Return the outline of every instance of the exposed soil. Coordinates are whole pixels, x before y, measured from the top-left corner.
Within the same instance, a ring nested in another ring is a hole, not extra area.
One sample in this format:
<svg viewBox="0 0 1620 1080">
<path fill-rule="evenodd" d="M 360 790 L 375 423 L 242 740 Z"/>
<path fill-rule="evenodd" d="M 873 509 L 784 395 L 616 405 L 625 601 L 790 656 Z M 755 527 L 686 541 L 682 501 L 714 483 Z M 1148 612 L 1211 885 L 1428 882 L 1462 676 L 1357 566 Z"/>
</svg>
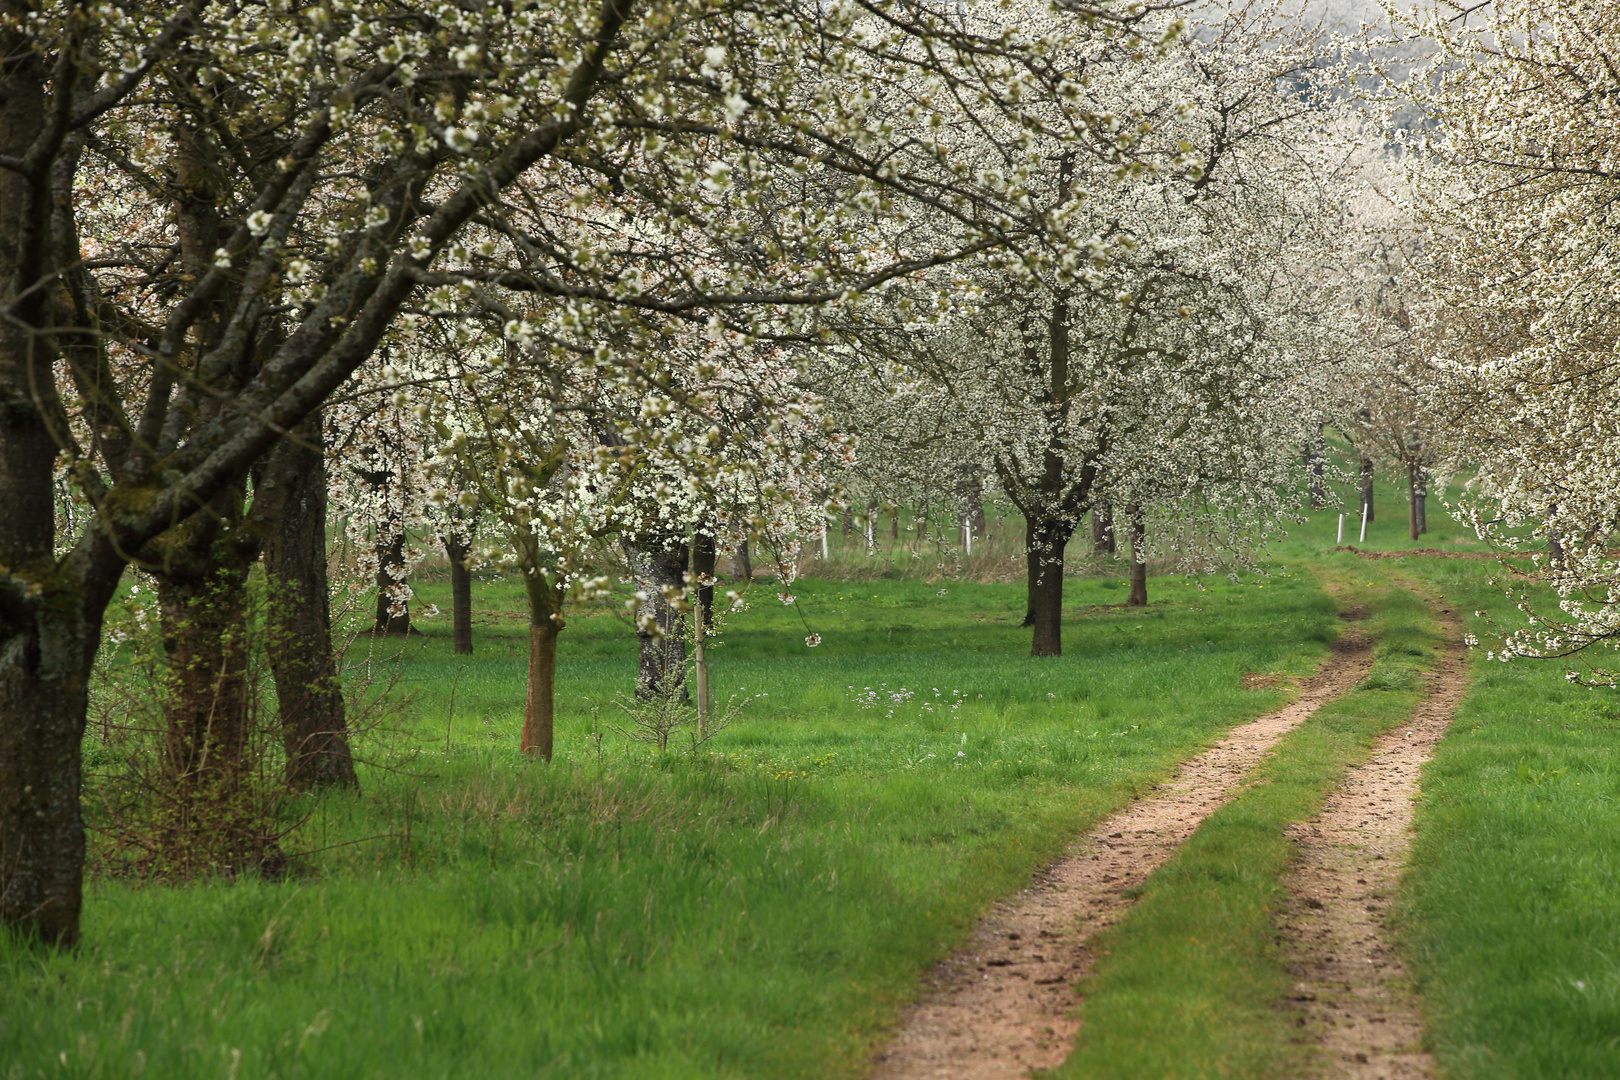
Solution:
<svg viewBox="0 0 1620 1080">
<path fill-rule="evenodd" d="M 1314 1076 L 1362 1080 L 1416 1080 L 1430 1076 L 1432 1061 L 1420 1046 L 1421 1020 L 1417 1002 L 1393 940 L 1389 909 L 1405 865 L 1420 770 L 1448 726 L 1467 687 L 1466 652 L 1455 612 L 1440 611 L 1450 641 L 1428 679 L 1427 694 L 1410 722 L 1378 739 L 1372 759 L 1350 770 L 1346 780 L 1328 797 L 1318 818 L 1290 826 L 1289 833 L 1300 846 L 1300 863 L 1286 882 L 1291 894 L 1281 919 L 1281 936 L 1296 983 L 1288 1003 L 1305 1038 L 1321 1048 Z"/>
<path fill-rule="evenodd" d="M 1367 673 L 1372 659 L 1364 637 L 1348 629 L 1318 673 L 1302 683 L 1299 699 L 1287 707 L 1234 729 L 1210 750 L 1181 766 L 1179 774 L 1079 839 L 1071 854 L 1039 873 L 1030 887 L 996 905 L 977 928 L 969 945 L 928 974 L 923 999 L 903 1016 L 898 1034 L 876 1061 L 874 1080 L 985 1080 L 1027 1077 L 1032 1069 L 1056 1067 L 1068 1053 L 1080 1022 L 1071 1016 L 1077 1001 L 1075 986 L 1091 968 L 1090 938 L 1119 918 L 1134 901 L 1133 893 L 1213 811 L 1234 795 L 1247 771 L 1270 751 L 1277 741 L 1323 704 L 1348 690 Z"/>
</svg>

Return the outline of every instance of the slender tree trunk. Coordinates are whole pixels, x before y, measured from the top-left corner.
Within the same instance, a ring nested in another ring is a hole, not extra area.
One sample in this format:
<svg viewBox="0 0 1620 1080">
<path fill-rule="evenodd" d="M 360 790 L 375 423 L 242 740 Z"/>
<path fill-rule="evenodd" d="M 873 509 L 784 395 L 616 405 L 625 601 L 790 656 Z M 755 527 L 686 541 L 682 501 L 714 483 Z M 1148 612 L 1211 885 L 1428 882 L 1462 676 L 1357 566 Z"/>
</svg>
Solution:
<svg viewBox="0 0 1620 1080">
<path fill-rule="evenodd" d="M 1027 619 L 1032 628 L 1031 656 L 1056 656 L 1061 654 L 1061 625 L 1063 590 L 1063 568 L 1068 536 L 1071 530 L 1058 521 L 1035 521 L 1026 517 L 1026 534 L 1028 538 L 1026 553 L 1030 586 Z"/>
<path fill-rule="evenodd" d="M 1417 466 L 1409 465 L 1406 468 L 1406 533 L 1409 539 L 1417 539 Z"/>
<path fill-rule="evenodd" d="M 692 572 L 709 583 L 699 585 L 697 592 L 697 602 L 701 610 L 705 626 L 713 626 L 714 581 L 717 559 L 717 549 L 714 537 L 699 530 L 694 536 L 691 557 Z"/>
<path fill-rule="evenodd" d="M 963 506 L 963 515 L 965 531 L 971 531 L 973 536 L 983 537 L 986 522 L 982 494 L 982 483 L 978 475 L 969 475 L 963 482 L 960 488 Z"/>
<path fill-rule="evenodd" d="M 1035 626 L 1036 590 L 1039 579 L 1040 559 L 1034 555 L 1036 548 L 1036 533 L 1027 514 L 1025 515 L 1026 527 L 1024 542 L 1026 557 L 1026 613 L 1020 625 L 1026 628 Z"/>
<path fill-rule="evenodd" d="M 1556 523 L 1559 508 L 1555 502 L 1549 507 L 1547 519 L 1547 528 L 1549 552 L 1549 568 L 1555 571 L 1562 571 L 1566 566 L 1566 556 L 1563 541 Z"/>
<path fill-rule="evenodd" d="M 1374 504 L 1374 461 L 1370 458 L 1362 456 L 1359 463 L 1360 501 L 1364 516 L 1364 520 L 1369 523 L 1375 521 Z"/>
<path fill-rule="evenodd" d="M 471 545 L 462 537 L 448 529 L 442 538 L 450 568 L 452 599 L 452 623 L 453 653 L 460 655 L 469 655 L 473 654 L 471 584 L 471 574 L 466 561 Z"/>
<path fill-rule="evenodd" d="M 1145 528 L 1144 516 L 1140 507 L 1135 506 L 1128 508 L 1131 529 L 1131 552 L 1127 606 L 1147 606 L 1147 588 Z"/>
<path fill-rule="evenodd" d="M 1415 485 L 1415 515 L 1416 531 L 1418 536 L 1426 534 L 1426 505 L 1428 478 L 1426 470 L 1422 466 L 1418 466 L 1416 470 Z"/>
<path fill-rule="evenodd" d="M 545 574 L 525 572 L 525 583 L 530 619 L 527 689 L 520 752 L 533 754 L 548 762 L 552 760 L 554 739 L 555 682 L 558 637 L 565 625 L 561 609 L 561 598 Z"/>
<path fill-rule="evenodd" d="M 644 547 L 628 545 L 632 573 L 641 598 L 637 611 L 637 633 L 640 657 L 636 696 L 645 699 L 685 693 L 685 618 L 664 596 L 665 588 L 682 588 L 688 559 L 685 542 L 664 540 Z"/>
<path fill-rule="evenodd" d="M 1116 554 L 1116 541 L 1110 502 L 1102 501 L 1097 504 L 1091 515 L 1091 539 L 1094 553 L 1105 553 L 1111 555 Z"/>
<path fill-rule="evenodd" d="M 843 512 L 841 517 L 842 531 L 842 535 L 846 540 L 852 538 L 854 531 L 854 515 L 851 509 L 846 508 Z"/>
<path fill-rule="evenodd" d="M 1325 439 L 1322 425 L 1319 424 L 1318 431 L 1308 445 L 1307 462 L 1310 467 L 1309 492 L 1309 504 L 1312 509 L 1319 509 L 1326 505 L 1325 471 Z"/>
<path fill-rule="evenodd" d="M 900 536 L 900 528 L 899 511 L 897 506 L 891 518 L 891 541 L 898 543 Z"/>
<path fill-rule="evenodd" d="M 752 581 L 752 570 L 748 537 L 744 537 L 733 550 L 732 555 L 733 566 L 736 574 L 743 582 Z"/>
<path fill-rule="evenodd" d="M 694 612 L 694 675 L 696 700 L 699 716 L 699 738 L 706 737 L 710 710 L 709 678 L 706 653 L 706 639 L 713 625 L 714 574 L 716 561 L 716 547 L 714 538 L 700 529 L 694 533 L 691 560 L 693 576 L 697 584 Z"/>
<path fill-rule="evenodd" d="M 275 681 L 286 764 L 286 783 L 301 791 L 333 786 L 359 786 L 349 743 L 345 706 L 332 643 L 327 570 L 326 529 L 327 483 L 324 452 L 321 447 L 322 420 L 319 411 L 272 451 L 255 485 L 255 500 L 275 497 L 278 510 L 265 538 L 263 557 L 269 588 L 266 650 Z"/>
</svg>

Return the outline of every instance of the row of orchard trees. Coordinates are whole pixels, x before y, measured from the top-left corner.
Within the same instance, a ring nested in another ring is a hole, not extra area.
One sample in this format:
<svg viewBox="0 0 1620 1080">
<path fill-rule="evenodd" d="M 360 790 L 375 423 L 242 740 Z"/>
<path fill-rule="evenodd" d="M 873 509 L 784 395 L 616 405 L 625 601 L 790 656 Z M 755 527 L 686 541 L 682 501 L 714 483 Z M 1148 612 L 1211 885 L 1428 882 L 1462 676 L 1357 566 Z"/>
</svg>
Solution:
<svg viewBox="0 0 1620 1080">
<path fill-rule="evenodd" d="M 1620 337 L 1615 201 L 1620 189 L 1620 7 L 1611 0 L 1498 0 L 1486 6 L 1445 4 L 1391 16 L 1406 41 L 1424 41 L 1433 58 L 1402 89 L 1431 122 L 1410 137 L 1401 217 L 1410 224 L 1399 316 L 1382 322 L 1410 415 L 1422 416 L 1434 459 L 1464 464 L 1474 476 L 1459 510 L 1478 532 L 1505 551 L 1534 553 L 1534 573 L 1560 597 L 1557 607 L 1525 602 L 1529 625 L 1509 632 L 1500 656 L 1567 656 L 1596 644 L 1620 645 L 1620 565 L 1614 557 L 1615 532 L 1620 526 L 1620 413 L 1614 348 Z M 1613 687 L 1620 679 L 1599 664 L 1585 678 Z"/>
<path fill-rule="evenodd" d="M 0 922 L 55 943 L 77 939 L 84 860 L 79 748 L 107 604 L 131 565 L 156 579 L 166 658 L 165 775 L 189 794 L 196 828 L 229 796 L 250 688 L 241 626 L 249 571 L 261 559 L 271 584 L 269 644 L 294 784 L 353 783 L 327 608 L 324 541 L 331 511 L 376 529 L 381 623 L 403 614 L 403 536 L 428 513 L 463 569 L 480 516 L 479 557 L 522 573 L 531 621 L 524 748 L 548 757 L 556 647 L 571 598 L 603 589 L 593 547 L 621 544 L 643 585 L 639 622 L 656 680 L 691 536 L 704 560 L 750 532 L 790 542 L 819 528 L 829 471 L 854 469 L 857 436 L 872 468 L 934 484 L 940 462 L 970 462 L 994 477 L 1028 518 L 1035 651 L 1056 652 L 1062 551 L 1079 518 L 1102 499 L 1232 539 L 1273 519 L 1322 365 L 1341 339 L 1329 293 L 1338 122 L 1310 81 L 1315 47 L 1246 9 L 1193 32 L 1155 7 L 1070 0 L 1045 9 L 923 0 L 599 0 L 169 4 L 0 1 L 0 549 Z M 70 520 L 55 513 L 62 484 L 80 501 Z"/>
<path fill-rule="evenodd" d="M 1243 558 L 1294 509 L 1298 448 L 1321 430 L 1332 373 L 1356 332 L 1346 301 L 1354 282 L 1346 203 L 1357 121 L 1332 103 L 1335 90 L 1316 37 L 1275 23 L 1269 10 L 1250 7 L 1193 28 L 1175 50 L 1125 66 L 1085 47 L 1066 60 L 1076 82 L 1050 113 L 1030 104 L 1016 123 L 995 107 L 974 110 L 978 166 L 1039 212 L 1037 237 L 981 260 L 894 284 L 851 313 L 829 313 L 830 344 L 812 362 L 829 399 L 862 441 L 857 486 L 886 501 L 918 501 L 982 476 L 1024 517 L 1032 654 L 1059 654 L 1065 550 L 1085 515 L 1118 519 L 1131 538 L 1132 596 L 1145 603 L 1145 563 L 1150 551 L 1164 552 L 1193 567 Z M 1061 107 L 1107 117 L 1117 137 L 1094 153 L 1063 140 Z"/>
</svg>

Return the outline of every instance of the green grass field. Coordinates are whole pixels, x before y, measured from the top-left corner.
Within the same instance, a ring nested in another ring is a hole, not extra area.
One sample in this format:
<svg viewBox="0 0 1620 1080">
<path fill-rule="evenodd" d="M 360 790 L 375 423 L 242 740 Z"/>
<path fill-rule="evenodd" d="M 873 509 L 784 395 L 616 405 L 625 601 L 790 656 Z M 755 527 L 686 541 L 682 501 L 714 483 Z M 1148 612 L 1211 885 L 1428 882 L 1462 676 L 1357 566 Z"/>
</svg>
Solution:
<svg viewBox="0 0 1620 1080">
<path fill-rule="evenodd" d="M 1244 671 L 1308 671 L 1336 630 L 1331 603 L 1301 576 L 1243 583 L 1163 583 L 1147 612 L 1105 608 L 1123 595 L 1117 580 L 1075 581 L 1063 658 L 1030 660 L 1015 586 L 800 581 L 794 608 L 759 587 L 715 654 L 715 685 L 751 697 L 742 720 L 696 755 L 655 755 L 608 732 L 598 759 L 589 708 L 632 686 L 635 639 L 612 614 L 575 618 L 563 637 L 558 759 L 549 767 L 519 759 L 523 626 L 517 618 L 481 625 L 475 656 L 455 659 L 439 625 L 406 645 L 399 692 L 414 692 L 404 721 L 367 741 L 363 795 L 316 799 L 294 845 L 313 850 L 295 881 L 156 887 L 101 881 L 92 887 L 83 947 L 74 955 L 5 954 L 0 1058 L 27 1076 L 299 1076 L 854 1076 L 924 968 L 952 948 L 990 900 L 1019 886 L 1079 829 L 1139 792 L 1225 728 L 1278 704 L 1279 693 L 1240 689 Z M 478 596 L 484 611 L 518 611 L 511 582 L 490 582 Z M 863 708 L 867 689 L 911 697 Z M 825 642 L 808 650 L 803 617 Z"/>
<path fill-rule="evenodd" d="M 789 608 L 761 581 L 712 654 L 717 693 L 748 698 L 741 720 L 696 753 L 656 754 L 607 727 L 635 675 L 635 638 L 613 608 L 576 613 L 562 639 L 557 760 L 548 766 L 518 758 L 525 634 L 515 581 L 480 582 L 476 655 L 453 657 L 445 620 L 426 621 L 422 637 L 376 647 L 373 678 L 396 673 L 399 708 L 363 740 L 363 792 L 311 798 L 289 846 L 302 853 L 290 881 L 160 885 L 96 879 L 89 890 L 84 945 L 72 954 L 40 954 L 0 939 L 0 1077 L 856 1077 L 927 966 L 953 949 L 991 900 L 1020 886 L 1076 833 L 1147 787 L 1226 728 L 1277 706 L 1281 693 L 1241 689 L 1243 672 L 1307 672 L 1339 627 L 1315 571 L 1332 574 L 1383 623 L 1387 667 L 1422 662 L 1426 632 L 1390 578 L 1418 577 L 1466 610 L 1500 603 L 1482 563 L 1415 559 L 1373 564 L 1331 552 L 1336 512 L 1319 514 L 1278 550 L 1272 576 L 1197 582 L 1154 578 L 1148 610 L 1123 610 L 1123 582 L 1095 575 L 1069 582 L 1062 658 L 1030 660 L 1019 586 L 866 574 L 876 580 L 801 579 Z M 1404 917 L 1442 1068 L 1450 1077 L 1620 1076 L 1615 753 L 1620 727 L 1606 696 L 1568 686 L 1549 665 L 1488 665 L 1480 656 L 1478 685 L 1428 773 Z M 1269 908 L 1290 852 L 1280 833 L 1413 697 L 1394 676 L 1319 713 L 1268 764 L 1271 780 L 1219 812 L 1144 891 L 1144 901 L 1115 932 L 1090 994 L 1079 1052 L 1061 1076 L 1290 1076 L 1296 1061 L 1275 1045 Z M 1386 494 L 1366 548 L 1406 546 L 1400 505 Z M 1476 548 L 1436 508 L 1424 547 Z M 1221 937 L 1189 950 L 1188 928 L 1215 924 Z M 420 599 L 448 607 L 444 585 L 422 581 Z"/>
</svg>

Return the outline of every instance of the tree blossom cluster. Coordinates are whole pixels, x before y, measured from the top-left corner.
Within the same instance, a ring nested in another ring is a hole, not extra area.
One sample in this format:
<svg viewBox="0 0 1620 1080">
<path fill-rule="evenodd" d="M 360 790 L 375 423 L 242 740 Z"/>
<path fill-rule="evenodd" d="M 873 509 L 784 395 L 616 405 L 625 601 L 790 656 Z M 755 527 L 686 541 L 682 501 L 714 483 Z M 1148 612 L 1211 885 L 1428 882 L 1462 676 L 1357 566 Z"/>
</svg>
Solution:
<svg viewBox="0 0 1620 1080">
<path fill-rule="evenodd" d="M 1505 552 L 1530 553 L 1536 577 L 1558 593 L 1558 611 L 1519 597 L 1529 625 L 1510 633 L 1499 656 L 1563 656 L 1595 644 L 1620 645 L 1620 566 L 1611 549 L 1620 519 L 1620 413 L 1614 350 L 1620 335 L 1620 297 L 1613 286 L 1617 249 L 1613 207 L 1620 188 L 1620 8 L 1611 2 L 1505 0 L 1483 9 L 1442 6 L 1428 14 L 1397 16 L 1399 26 L 1438 45 L 1434 59 L 1405 88 L 1435 124 L 1411 137 L 1410 175 L 1428 248 L 1422 278 L 1434 299 L 1424 313 L 1427 355 L 1442 382 L 1437 394 L 1479 472 L 1462 511 L 1475 529 Z M 1599 668 L 1589 677 L 1615 686 L 1616 672 Z"/>
</svg>

